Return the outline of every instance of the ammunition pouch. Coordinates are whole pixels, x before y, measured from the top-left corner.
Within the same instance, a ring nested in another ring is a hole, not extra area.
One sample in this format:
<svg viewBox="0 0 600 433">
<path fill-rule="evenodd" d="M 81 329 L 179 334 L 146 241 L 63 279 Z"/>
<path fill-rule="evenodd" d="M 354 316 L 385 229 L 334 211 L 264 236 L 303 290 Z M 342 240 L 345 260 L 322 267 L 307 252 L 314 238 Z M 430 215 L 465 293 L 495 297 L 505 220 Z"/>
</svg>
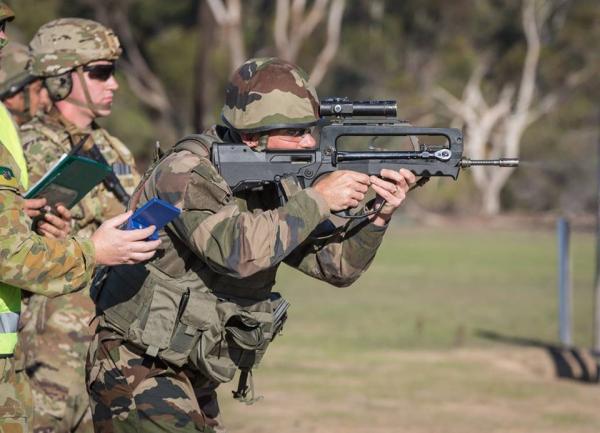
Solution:
<svg viewBox="0 0 600 433">
<path fill-rule="evenodd" d="M 237 370 L 248 371 L 258 365 L 266 350 L 287 317 L 287 302 L 277 293 L 271 293 L 268 299 L 258 300 L 221 295 L 208 289 L 196 273 L 191 270 L 181 277 L 173 278 L 151 265 L 136 265 L 126 267 L 118 266 L 111 269 L 99 289 L 92 291 L 97 304 L 102 313 L 100 325 L 112 329 L 123 336 L 124 340 L 152 356 L 179 367 L 187 367 L 199 372 L 212 381 L 222 383 L 232 380 Z M 118 293 L 110 291 L 112 287 L 120 289 Z M 139 290 L 134 290 L 137 278 Z M 129 297 L 124 303 L 123 295 Z"/>
</svg>

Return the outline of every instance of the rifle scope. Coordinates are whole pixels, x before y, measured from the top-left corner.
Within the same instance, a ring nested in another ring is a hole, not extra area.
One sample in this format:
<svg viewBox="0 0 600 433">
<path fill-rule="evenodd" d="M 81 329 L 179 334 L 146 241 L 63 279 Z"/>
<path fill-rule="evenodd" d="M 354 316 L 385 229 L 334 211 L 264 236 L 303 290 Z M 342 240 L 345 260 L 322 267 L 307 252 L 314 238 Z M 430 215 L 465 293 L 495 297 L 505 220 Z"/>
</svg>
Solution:
<svg viewBox="0 0 600 433">
<path fill-rule="evenodd" d="M 323 117 L 331 116 L 348 117 L 354 116 L 377 117 L 397 117 L 397 103 L 393 100 L 351 101 L 347 98 L 327 98 L 320 101 L 320 115 Z"/>
</svg>

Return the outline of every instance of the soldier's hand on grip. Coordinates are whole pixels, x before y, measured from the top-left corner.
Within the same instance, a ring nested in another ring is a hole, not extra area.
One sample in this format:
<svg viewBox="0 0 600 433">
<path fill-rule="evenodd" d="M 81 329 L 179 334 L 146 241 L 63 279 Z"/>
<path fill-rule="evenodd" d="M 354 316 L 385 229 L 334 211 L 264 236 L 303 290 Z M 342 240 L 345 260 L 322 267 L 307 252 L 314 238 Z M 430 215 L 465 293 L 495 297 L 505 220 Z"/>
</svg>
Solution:
<svg viewBox="0 0 600 433">
<path fill-rule="evenodd" d="M 388 222 L 392 215 L 404 200 L 411 186 L 415 184 L 416 180 L 416 176 L 410 171 L 403 168 L 398 171 L 386 169 L 382 169 L 380 173 L 381 177 L 371 176 L 371 186 L 377 194 L 374 206 L 376 209 L 381 206 L 381 209 L 372 217 L 372 221 L 376 224 L 383 225 Z M 385 200 L 383 206 L 380 204 Z"/>
<path fill-rule="evenodd" d="M 330 210 L 335 212 L 350 208 L 355 208 L 364 198 L 370 184 L 369 176 L 365 174 L 352 171 L 343 170 L 339 170 L 323 176 L 312 188 L 324 197 L 330 208 Z"/>
<path fill-rule="evenodd" d="M 148 260 L 153 256 L 161 241 L 145 241 L 155 230 L 155 226 L 150 226 L 144 229 L 136 230 L 120 230 L 118 227 L 125 223 L 133 212 L 129 211 L 104 222 L 91 237 L 96 250 L 96 261 L 98 265 L 106 265 L 133 264 Z"/>
</svg>

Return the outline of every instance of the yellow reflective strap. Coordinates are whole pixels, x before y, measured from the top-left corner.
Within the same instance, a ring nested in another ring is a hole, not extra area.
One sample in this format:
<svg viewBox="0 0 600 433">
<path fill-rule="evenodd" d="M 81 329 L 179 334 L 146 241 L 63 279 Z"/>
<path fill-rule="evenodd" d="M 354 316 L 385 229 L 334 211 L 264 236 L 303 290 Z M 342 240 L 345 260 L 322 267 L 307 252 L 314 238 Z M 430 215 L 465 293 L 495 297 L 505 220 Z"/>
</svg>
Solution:
<svg viewBox="0 0 600 433">
<path fill-rule="evenodd" d="M 0 103 L 0 141 L 9 151 L 16 163 L 19 169 L 19 180 L 24 190 L 28 190 L 28 176 L 27 167 L 22 148 L 21 142 L 13 120 L 9 112 L 4 105 L 5 104 Z"/>
<path fill-rule="evenodd" d="M 12 333 L 0 333 L 0 355 L 4 355 L 13 354 L 15 347 L 17 343 L 17 333 L 16 332 Z"/>
</svg>

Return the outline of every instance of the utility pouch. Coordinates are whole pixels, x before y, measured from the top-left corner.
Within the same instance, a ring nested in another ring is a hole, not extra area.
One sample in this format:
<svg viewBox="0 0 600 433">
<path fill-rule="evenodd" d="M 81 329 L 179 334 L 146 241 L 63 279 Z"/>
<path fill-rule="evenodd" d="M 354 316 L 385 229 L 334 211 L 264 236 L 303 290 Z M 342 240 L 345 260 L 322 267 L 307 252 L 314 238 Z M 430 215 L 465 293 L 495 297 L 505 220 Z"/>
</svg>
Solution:
<svg viewBox="0 0 600 433">
<path fill-rule="evenodd" d="M 249 370 L 257 366 L 273 338 L 274 312 L 279 301 L 275 304 L 272 299 L 276 300 L 283 299 L 279 294 L 273 294 L 272 298 L 257 302 L 246 300 L 242 298 L 221 298 L 209 293 L 204 295 L 214 296 L 213 311 L 217 313 L 218 320 L 212 323 L 200 334 L 196 344 L 190 355 L 190 364 L 211 380 L 222 383 L 231 381 L 238 369 Z M 183 313 L 182 322 L 187 316 Z"/>
<path fill-rule="evenodd" d="M 103 312 L 101 326 L 112 328 L 122 335 L 126 341 L 141 350 L 148 356 L 155 357 L 176 366 L 194 369 L 213 382 L 222 383 L 232 381 L 238 368 L 247 375 L 261 360 L 269 344 L 280 330 L 287 316 L 288 303 L 277 293 L 271 293 L 269 298 L 260 301 L 211 292 L 194 269 L 175 279 L 153 266 L 142 267 L 138 269 L 134 266 L 122 271 L 120 267 L 114 267 L 95 292 L 99 310 Z M 114 290 L 108 291 L 111 296 L 103 296 L 109 287 Z M 112 286 L 120 288 L 117 292 Z"/>
</svg>

